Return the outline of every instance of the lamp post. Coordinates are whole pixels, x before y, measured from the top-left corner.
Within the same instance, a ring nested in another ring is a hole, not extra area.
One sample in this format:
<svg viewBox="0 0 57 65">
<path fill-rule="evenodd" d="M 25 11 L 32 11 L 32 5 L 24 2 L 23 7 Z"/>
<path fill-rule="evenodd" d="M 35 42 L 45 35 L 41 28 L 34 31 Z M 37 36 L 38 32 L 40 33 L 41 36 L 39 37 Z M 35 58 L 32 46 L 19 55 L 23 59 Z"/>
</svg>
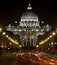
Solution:
<svg viewBox="0 0 57 65">
<path fill-rule="evenodd" d="M 36 45 L 36 50 L 38 50 L 39 45 Z"/>
</svg>

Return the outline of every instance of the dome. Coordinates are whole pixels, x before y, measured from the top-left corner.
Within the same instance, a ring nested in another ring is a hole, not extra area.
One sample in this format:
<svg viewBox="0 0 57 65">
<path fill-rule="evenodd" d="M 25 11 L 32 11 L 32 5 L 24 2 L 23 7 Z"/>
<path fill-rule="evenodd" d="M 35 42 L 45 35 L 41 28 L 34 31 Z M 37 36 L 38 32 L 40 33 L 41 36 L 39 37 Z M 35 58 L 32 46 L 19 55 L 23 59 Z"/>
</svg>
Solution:
<svg viewBox="0 0 57 65">
<path fill-rule="evenodd" d="M 21 21 L 38 21 L 38 17 L 33 11 L 32 13 L 32 8 L 30 2 L 27 8 L 28 10 L 28 12 L 25 12 L 21 17 Z"/>
<path fill-rule="evenodd" d="M 32 12 L 27 12 L 23 14 L 21 18 L 21 21 L 38 21 L 38 18 L 36 14 Z"/>
</svg>

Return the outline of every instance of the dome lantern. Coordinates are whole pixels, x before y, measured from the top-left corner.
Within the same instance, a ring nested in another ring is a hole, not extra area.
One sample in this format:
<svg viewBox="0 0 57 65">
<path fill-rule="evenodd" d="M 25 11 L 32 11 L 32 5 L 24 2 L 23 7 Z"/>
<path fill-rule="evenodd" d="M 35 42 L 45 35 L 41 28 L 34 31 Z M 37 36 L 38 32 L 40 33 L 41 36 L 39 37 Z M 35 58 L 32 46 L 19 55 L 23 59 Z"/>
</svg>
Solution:
<svg viewBox="0 0 57 65">
<path fill-rule="evenodd" d="M 28 10 L 32 10 L 32 9 L 30 2 L 27 8 Z"/>
</svg>

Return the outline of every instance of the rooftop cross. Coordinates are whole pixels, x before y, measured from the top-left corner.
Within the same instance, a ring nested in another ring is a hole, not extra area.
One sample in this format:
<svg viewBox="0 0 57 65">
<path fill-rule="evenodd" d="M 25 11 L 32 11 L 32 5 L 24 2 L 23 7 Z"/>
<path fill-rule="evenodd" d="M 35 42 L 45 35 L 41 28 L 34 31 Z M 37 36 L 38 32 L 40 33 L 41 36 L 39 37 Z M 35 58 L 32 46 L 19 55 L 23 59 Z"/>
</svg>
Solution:
<svg viewBox="0 0 57 65">
<path fill-rule="evenodd" d="M 30 2 L 27 8 L 29 10 L 33 9 L 32 8 Z"/>
</svg>

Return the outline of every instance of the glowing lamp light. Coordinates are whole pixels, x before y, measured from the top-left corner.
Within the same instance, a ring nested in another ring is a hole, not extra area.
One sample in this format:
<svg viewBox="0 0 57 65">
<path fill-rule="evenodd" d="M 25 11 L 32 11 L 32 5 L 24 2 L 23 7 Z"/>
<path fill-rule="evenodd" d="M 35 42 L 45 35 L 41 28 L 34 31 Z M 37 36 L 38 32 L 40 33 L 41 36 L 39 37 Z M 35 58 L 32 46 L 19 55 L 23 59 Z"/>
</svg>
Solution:
<svg viewBox="0 0 57 65">
<path fill-rule="evenodd" d="M 42 20 L 42 25 L 44 23 Z"/>
<path fill-rule="evenodd" d="M 50 50 L 50 48 L 47 49 Z"/>
<path fill-rule="evenodd" d="M 55 35 L 55 32 L 53 32 L 52 35 Z"/>
<path fill-rule="evenodd" d="M 19 45 L 20 48 L 23 46 Z"/>
<path fill-rule="evenodd" d="M 42 28 L 41 31 L 43 32 Z"/>
<path fill-rule="evenodd" d="M 14 22 L 17 23 L 17 21 Z"/>
<path fill-rule="evenodd" d="M 15 42 L 15 44 L 20 44 L 17 42 Z"/>
<path fill-rule="evenodd" d="M 1 45 L 2 48 L 5 46 Z"/>
<path fill-rule="evenodd" d="M 7 39 L 12 39 L 10 37 Z"/>
<path fill-rule="evenodd" d="M 15 31 L 17 31 L 16 28 Z"/>
<path fill-rule="evenodd" d="M 47 39 L 49 40 L 51 38 L 48 37 Z"/>
<path fill-rule="evenodd" d="M 2 30 L 2 28 L 0 28 L 0 33 Z"/>
<path fill-rule="evenodd" d="M 7 33 L 3 32 L 3 36 L 4 35 Z"/>
<path fill-rule="evenodd" d="M 29 10 L 30 10 L 33 8 L 31 7 L 26 8 Z"/>
<path fill-rule="evenodd" d="M 9 50 L 10 50 L 10 48 L 6 48 Z"/>
<path fill-rule="evenodd" d="M 37 48 L 40 46 L 36 45 Z"/>
<path fill-rule="evenodd" d="M 32 30 L 33 32 L 33 29 Z"/>
<path fill-rule="evenodd" d="M 21 32 L 21 28 L 19 31 Z"/>
<path fill-rule="evenodd" d="M 51 42 L 51 45 L 53 45 L 53 42 Z"/>
<path fill-rule="evenodd" d="M 50 35 L 50 38 L 52 38 L 52 35 Z"/>
<path fill-rule="evenodd" d="M 56 41 L 55 44 L 57 44 Z"/>
<path fill-rule="evenodd" d="M 38 31 L 38 30 L 39 29 L 35 30 Z"/>
<path fill-rule="evenodd" d="M 8 35 L 5 36 L 8 38 Z"/>
<path fill-rule="evenodd" d="M 10 46 L 12 44 L 10 41 Z"/>
</svg>

